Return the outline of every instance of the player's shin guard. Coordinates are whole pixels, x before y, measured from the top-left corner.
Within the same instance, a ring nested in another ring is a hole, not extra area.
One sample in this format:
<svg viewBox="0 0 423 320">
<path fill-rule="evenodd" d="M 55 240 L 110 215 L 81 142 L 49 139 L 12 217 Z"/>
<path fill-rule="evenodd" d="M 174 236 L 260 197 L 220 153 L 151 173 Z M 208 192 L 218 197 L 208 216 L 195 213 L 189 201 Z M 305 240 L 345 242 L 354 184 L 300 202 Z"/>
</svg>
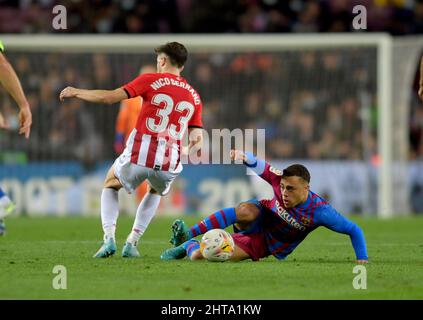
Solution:
<svg viewBox="0 0 423 320">
<path fill-rule="evenodd" d="M 236 222 L 236 215 L 235 208 L 226 208 L 216 212 L 208 217 L 201 221 L 197 224 L 190 228 L 190 234 L 192 238 L 205 233 L 210 230 L 215 229 L 224 229 L 229 226 Z"/>
</svg>

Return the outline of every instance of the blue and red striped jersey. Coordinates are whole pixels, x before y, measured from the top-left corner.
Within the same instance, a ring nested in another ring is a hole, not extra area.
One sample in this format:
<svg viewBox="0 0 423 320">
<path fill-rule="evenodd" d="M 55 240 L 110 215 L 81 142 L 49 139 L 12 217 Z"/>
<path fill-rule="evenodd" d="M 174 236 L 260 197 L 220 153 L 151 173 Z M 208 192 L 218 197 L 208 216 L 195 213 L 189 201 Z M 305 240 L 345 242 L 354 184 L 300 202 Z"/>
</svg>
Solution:
<svg viewBox="0 0 423 320">
<path fill-rule="evenodd" d="M 324 199 L 310 190 L 306 201 L 292 208 L 285 208 L 282 198 L 282 193 L 280 185 L 282 177 L 282 172 L 264 161 L 256 158 L 251 154 L 247 153 L 248 160 L 245 164 L 249 167 L 272 186 L 275 196 L 271 199 L 265 199 L 259 201 L 263 209 L 260 216 L 262 232 L 264 233 L 269 252 L 278 259 L 283 259 L 293 251 L 305 238 L 308 234 L 320 226 L 324 226 L 334 231 L 350 235 L 357 259 L 368 259 L 365 241 L 363 232 L 357 225 L 340 214 Z"/>
</svg>

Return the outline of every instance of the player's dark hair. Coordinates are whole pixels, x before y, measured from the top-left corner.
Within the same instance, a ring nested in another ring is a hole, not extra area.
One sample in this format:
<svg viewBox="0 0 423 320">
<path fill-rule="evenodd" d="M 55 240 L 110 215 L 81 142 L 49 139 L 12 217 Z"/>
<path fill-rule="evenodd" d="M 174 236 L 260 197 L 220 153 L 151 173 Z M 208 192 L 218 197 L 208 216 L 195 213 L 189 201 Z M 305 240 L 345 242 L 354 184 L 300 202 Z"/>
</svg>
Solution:
<svg viewBox="0 0 423 320">
<path fill-rule="evenodd" d="M 297 176 L 302 178 L 304 180 L 309 183 L 310 181 L 310 174 L 307 168 L 304 166 L 300 164 L 294 164 L 290 166 L 283 170 L 283 172 L 282 176 L 285 177 Z"/>
<path fill-rule="evenodd" d="M 185 63 L 188 57 L 188 53 L 186 48 L 185 47 L 185 46 L 180 43 L 176 42 L 169 42 L 156 48 L 155 51 L 157 54 L 162 53 L 166 54 L 169 58 L 171 64 L 180 68 L 180 67 L 184 66 Z"/>
</svg>

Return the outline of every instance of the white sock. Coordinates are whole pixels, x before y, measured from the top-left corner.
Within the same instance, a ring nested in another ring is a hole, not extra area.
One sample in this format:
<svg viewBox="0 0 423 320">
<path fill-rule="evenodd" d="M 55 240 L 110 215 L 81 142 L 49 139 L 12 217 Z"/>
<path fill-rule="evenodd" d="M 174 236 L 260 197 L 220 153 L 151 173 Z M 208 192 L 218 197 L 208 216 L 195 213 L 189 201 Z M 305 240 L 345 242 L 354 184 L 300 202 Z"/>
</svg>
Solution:
<svg viewBox="0 0 423 320">
<path fill-rule="evenodd" d="M 104 240 L 111 238 L 115 239 L 116 224 L 119 212 L 118 195 L 118 191 L 114 189 L 110 188 L 103 188 L 101 196 L 101 217 L 102 225 L 104 233 Z"/>
<path fill-rule="evenodd" d="M 132 231 L 128 237 L 126 241 L 136 246 L 140 237 L 143 235 L 149 224 L 151 220 L 155 214 L 161 200 L 161 196 L 157 194 L 153 194 L 148 192 L 144 197 L 137 209 L 136 216 L 133 227 Z"/>
</svg>

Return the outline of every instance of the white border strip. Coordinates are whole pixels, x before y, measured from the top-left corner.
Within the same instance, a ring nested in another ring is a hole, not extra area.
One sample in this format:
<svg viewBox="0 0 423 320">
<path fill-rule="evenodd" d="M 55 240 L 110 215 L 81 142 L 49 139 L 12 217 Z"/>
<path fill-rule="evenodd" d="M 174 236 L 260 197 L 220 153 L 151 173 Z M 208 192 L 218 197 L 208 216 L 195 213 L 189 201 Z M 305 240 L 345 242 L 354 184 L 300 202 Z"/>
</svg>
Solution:
<svg viewBox="0 0 423 320">
<path fill-rule="evenodd" d="M 179 35 L 167 34 L 153 35 L 149 34 L 141 35 L 55 35 L 20 35 L 4 34 L 0 36 L 7 50 L 24 49 L 28 51 L 38 51 L 42 49 L 50 51 L 99 51 L 105 49 L 109 51 L 120 51 L 143 50 L 151 52 L 153 48 L 167 42 L 174 41 L 180 42 L 187 46 L 190 51 L 234 51 L 238 49 L 255 51 L 262 50 L 277 51 L 282 48 L 287 49 L 320 48 L 358 46 L 376 46 L 391 36 L 382 33 L 370 34 L 353 34 L 349 33 L 333 34 L 317 34 L 285 35 L 257 35 L 253 34 L 231 35 L 210 34 L 206 35 Z"/>
</svg>

